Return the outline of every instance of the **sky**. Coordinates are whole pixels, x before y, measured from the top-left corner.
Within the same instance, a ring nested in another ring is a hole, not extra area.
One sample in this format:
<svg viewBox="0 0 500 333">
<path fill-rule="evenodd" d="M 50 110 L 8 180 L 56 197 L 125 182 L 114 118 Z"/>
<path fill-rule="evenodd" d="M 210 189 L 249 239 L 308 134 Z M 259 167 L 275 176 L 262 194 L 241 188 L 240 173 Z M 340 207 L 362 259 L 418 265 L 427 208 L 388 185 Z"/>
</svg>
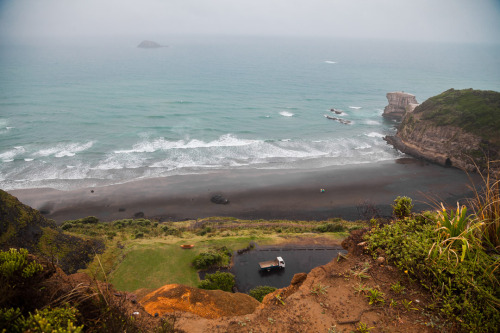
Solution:
<svg viewBox="0 0 500 333">
<path fill-rule="evenodd" d="M 308 36 L 348 38 L 409 40 L 447 42 L 481 42 L 500 43 L 500 0 L 0 0 L 0 39 L 27 40 L 45 38 L 63 38 L 141 36 L 146 40 L 150 36 L 173 35 L 201 35 Z"/>
</svg>

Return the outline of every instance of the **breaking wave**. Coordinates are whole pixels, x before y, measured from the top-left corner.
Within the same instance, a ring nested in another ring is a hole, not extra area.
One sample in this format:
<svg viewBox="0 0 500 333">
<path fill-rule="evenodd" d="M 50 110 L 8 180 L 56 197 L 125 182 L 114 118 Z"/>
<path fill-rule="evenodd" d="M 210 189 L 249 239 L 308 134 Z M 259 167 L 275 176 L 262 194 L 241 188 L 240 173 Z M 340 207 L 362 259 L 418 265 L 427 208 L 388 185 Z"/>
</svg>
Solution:
<svg viewBox="0 0 500 333">
<path fill-rule="evenodd" d="M 285 117 L 293 117 L 294 115 L 295 114 L 287 111 L 282 111 L 280 112 L 279 113 L 279 114 Z"/>
</svg>

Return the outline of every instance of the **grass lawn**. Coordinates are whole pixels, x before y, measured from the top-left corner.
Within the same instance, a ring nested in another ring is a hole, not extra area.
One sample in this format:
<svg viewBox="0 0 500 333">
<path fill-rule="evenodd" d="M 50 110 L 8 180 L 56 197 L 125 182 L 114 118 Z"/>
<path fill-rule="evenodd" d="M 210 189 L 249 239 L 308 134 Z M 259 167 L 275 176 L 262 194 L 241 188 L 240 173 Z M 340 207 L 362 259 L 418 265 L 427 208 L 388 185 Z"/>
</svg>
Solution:
<svg viewBox="0 0 500 333">
<path fill-rule="evenodd" d="M 249 237 L 227 237 L 219 238 L 195 237 L 188 240 L 190 241 L 180 240 L 173 244 L 164 243 L 159 240 L 152 239 L 136 241 L 132 241 L 126 246 L 124 258 L 108 278 L 116 289 L 126 291 L 134 291 L 141 288 L 155 289 L 167 284 L 177 283 L 192 286 L 197 286 L 199 281 L 196 269 L 191 266 L 191 262 L 196 255 L 211 248 L 225 246 L 234 250 L 247 247 L 252 240 L 256 241 L 260 244 L 268 244 L 273 242 L 271 237 Z M 186 250 L 179 246 L 186 243 L 195 245 L 194 249 Z"/>
<path fill-rule="evenodd" d="M 196 270 L 189 264 L 197 253 L 193 251 L 180 249 L 180 246 L 172 244 L 152 243 L 150 244 L 133 244 L 127 251 L 125 257 L 114 272 L 110 275 L 110 281 L 118 290 L 133 291 L 141 288 L 156 289 L 166 284 L 177 283 L 193 286 L 197 285 L 198 281 Z"/>
</svg>

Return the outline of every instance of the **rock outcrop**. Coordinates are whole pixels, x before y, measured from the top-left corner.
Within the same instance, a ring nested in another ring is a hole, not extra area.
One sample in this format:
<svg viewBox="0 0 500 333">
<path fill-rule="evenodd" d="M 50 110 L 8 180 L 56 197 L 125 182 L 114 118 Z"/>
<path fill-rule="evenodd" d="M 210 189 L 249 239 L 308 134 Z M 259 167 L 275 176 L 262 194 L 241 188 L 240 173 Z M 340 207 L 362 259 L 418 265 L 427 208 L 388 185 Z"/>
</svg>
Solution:
<svg viewBox="0 0 500 333">
<path fill-rule="evenodd" d="M 153 41 L 144 40 L 136 47 L 141 48 L 158 48 L 163 47 L 163 46 Z"/>
<path fill-rule="evenodd" d="M 491 91 L 481 91 L 469 89 L 463 90 L 450 89 L 442 94 L 432 97 L 411 111 L 406 113 L 395 136 L 389 136 L 384 139 L 402 152 L 445 166 L 454 167 L 467 171 L 473 171 L 484 170 L 489 167 L 490 171 L 496 172 L 500 170 L 499 165 L 491 162 L 500 160 L 500 122 L 498 118 L 500 111 L 500 93 Z"/>
<path fill-rule="evenodd" d="M 418 104 L 418 103 L 414 95 L 408 93 L 402 92 L 389 92 L 386 96 L 388 100 L 389 104 L 384 108 L 383 116 L 387 118 L 397 120 L 401 120 L 407 111 L 412 112 Z"/>
<path fill-rule="evenodd" d="M 261 303 L 247 294 L 237 293 L 230 293 L 219 290 L 205 290 L 177 284 L 170 284 L 162 287 L 145 296 L 140 302 L 151 316 L 157 313 L 161 316 L 165 314 L 177 312 L 190 312 L 204 318 L 217 318 L 225 316 L 235 316 L 253 313 Z"/>
</svg>

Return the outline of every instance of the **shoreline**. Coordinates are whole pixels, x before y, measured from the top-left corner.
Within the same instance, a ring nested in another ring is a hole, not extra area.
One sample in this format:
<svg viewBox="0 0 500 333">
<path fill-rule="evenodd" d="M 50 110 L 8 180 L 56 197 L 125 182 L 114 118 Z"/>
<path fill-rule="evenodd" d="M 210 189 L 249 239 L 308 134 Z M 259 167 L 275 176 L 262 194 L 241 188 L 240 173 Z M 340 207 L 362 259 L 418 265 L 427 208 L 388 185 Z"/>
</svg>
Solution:
<svg viewBox="0 0 500 333">
<path fill-rule="evenodd" d="M 339 166 L 305 170 L 289 169 L 273 169 L 221 170 L 211 173 L 136 180 L 127 183 L 66 191 L 44 188 L 9 190 L 10 194 L 16 196 L 21 202 L 41 211 L 44 216 L 59 222 L 96 215 L 101 221 L 143 217 L 162 221 L 194 219 L 215 216 L 227 216 L 246 219 L 322 220 L 339 217 L 349 220 L 362 219 L 362 209 L 377 209 L 382 216 L 390 216 L 392 212 L 391 204 L 397 196 L 408 196 L 413 199 L 414 210 L 435 209 L 431 202 L 436 200 L 451 205 L 470 196 L 471 178 L 478 185 L 479 175 L 469 175 L 458 169 L 447 168 L 412 158 L 366 164 Z M 210 199 L 218 193 L 229 200 L 229 204 L 214 204 Z"/>
</svg>

